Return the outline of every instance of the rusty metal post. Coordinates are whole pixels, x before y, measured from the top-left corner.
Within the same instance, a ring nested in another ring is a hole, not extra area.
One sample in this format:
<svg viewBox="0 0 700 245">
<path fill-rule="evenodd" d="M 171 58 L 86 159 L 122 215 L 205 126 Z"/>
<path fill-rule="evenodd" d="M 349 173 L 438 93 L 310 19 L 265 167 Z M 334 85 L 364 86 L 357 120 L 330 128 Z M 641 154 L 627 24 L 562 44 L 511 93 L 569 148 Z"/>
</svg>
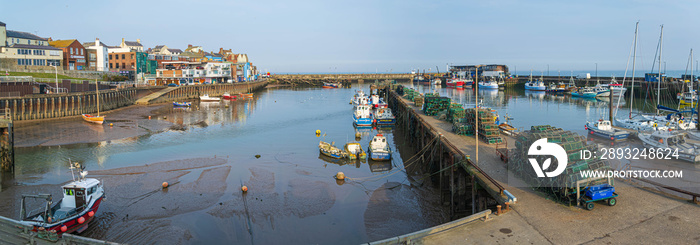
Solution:
<svg viewBox="0 0 700 245">
<path fill-rule="evenodd" d="M 501 205 L 497 205 L 497 210 L 496 215 L 500 215 L 499 216 L 501 215 L 501 210 L 502 206 Z"/>
</svg>

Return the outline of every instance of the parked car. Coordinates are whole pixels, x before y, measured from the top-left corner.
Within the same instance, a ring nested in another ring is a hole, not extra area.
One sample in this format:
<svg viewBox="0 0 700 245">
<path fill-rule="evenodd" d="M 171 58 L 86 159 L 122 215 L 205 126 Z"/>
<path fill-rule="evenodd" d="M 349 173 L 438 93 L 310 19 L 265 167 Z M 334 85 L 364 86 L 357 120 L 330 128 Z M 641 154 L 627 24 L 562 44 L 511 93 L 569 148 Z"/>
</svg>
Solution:
<svg viewBox="0 0 700 245">
<path fill-rule="evenodd" d="M 179 85 L 175 83 L 171 83 L 166 85 L 169 87 L 179 87 Z"/>
</svg>

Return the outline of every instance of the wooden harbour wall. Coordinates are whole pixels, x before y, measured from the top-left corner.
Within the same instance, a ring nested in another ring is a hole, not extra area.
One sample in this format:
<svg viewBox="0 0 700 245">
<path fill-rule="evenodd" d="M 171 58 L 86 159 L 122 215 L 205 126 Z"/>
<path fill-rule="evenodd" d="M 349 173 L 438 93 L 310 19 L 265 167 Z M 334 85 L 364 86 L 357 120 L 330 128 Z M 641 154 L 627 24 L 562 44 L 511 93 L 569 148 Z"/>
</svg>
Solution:
<svg viewBox="0 0 700 245">
<path fill-rule="evenodd" d="M 97 96 L 96 92 L 81 92 L 79 93 L 36 95 L 16 98 L 8 98 L 0 99 L 0 107 L 9 110 L 9 114 L 14 121 L 30 120 L 65 117 L 93 113 L 97 113 Z M 133 88 L 120 90 L 107 90 L 99 92 L 100 111 L 102 112 L 133 104 L 139 93 L 139 89 Z"/>
<path fill-rule="evenodd" d="M 384 89 L 382 91 L 396 117 L 396 126 L 402 129 L 408 145 L 412 145 L 417 149 L 422 149 L 428 147 L 433 148 L 420 156 L 421 168 L 430 174 L 432 180 L 440 190 L 441 203 L 449 207 L 451 220 L 468 216 L 487 209 L 497 211 L 497 205 L 505 205 L 509 200 L 502 185 L 492 178 L 471 161 L 470 157 L 453 145 L 448 138 L 440 133 L 429 123 L 424 120 L 425 115 L 419 113 L 394 91 Z"/>
</svg>

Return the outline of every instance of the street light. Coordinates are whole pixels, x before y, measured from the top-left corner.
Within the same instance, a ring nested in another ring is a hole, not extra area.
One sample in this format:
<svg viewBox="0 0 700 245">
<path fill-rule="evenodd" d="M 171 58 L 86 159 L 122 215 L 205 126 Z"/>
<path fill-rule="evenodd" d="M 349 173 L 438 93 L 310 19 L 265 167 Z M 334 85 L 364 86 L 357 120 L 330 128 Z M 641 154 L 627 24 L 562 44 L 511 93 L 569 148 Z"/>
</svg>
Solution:
<svg viewBox="0 0 700 245">
<path fill-rule="evenodd" d="M 56 93 L 58 93 L 58 86 L 57 71 L 57 66 L 53 65 L 51 66 L 55 68 L 55 72 L 56 76 L 55 78 L 56 88 Z"/>
</svg>

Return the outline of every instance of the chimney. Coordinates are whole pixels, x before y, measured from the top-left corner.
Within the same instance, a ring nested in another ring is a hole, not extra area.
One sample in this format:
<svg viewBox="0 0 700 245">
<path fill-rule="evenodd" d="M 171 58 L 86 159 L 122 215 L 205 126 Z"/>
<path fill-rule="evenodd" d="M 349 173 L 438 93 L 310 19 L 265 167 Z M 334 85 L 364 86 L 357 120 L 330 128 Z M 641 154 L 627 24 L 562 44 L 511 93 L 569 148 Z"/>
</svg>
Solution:
<svg viewBox="0 0 700 245">
<path fill-rule="evenodd" d="M 53 41 L 51 37 L 49 37 L 48 40 L 49 42 Z"/>
<path fill-rule="evenodd" d="M 126 39 L 122 38 L 121 46 L 125 46 L 125 40 Z"/>
<path fill-rule="evenodd" d="M 193 46 L 190 44 L 188 44 L 188 48 L 191 48 Z"/>
<path fill-rule="evenodd" d="M 137 43 L 141 44 L 140 43 L 140 39 L 137 39 Z"/>
</svg>

